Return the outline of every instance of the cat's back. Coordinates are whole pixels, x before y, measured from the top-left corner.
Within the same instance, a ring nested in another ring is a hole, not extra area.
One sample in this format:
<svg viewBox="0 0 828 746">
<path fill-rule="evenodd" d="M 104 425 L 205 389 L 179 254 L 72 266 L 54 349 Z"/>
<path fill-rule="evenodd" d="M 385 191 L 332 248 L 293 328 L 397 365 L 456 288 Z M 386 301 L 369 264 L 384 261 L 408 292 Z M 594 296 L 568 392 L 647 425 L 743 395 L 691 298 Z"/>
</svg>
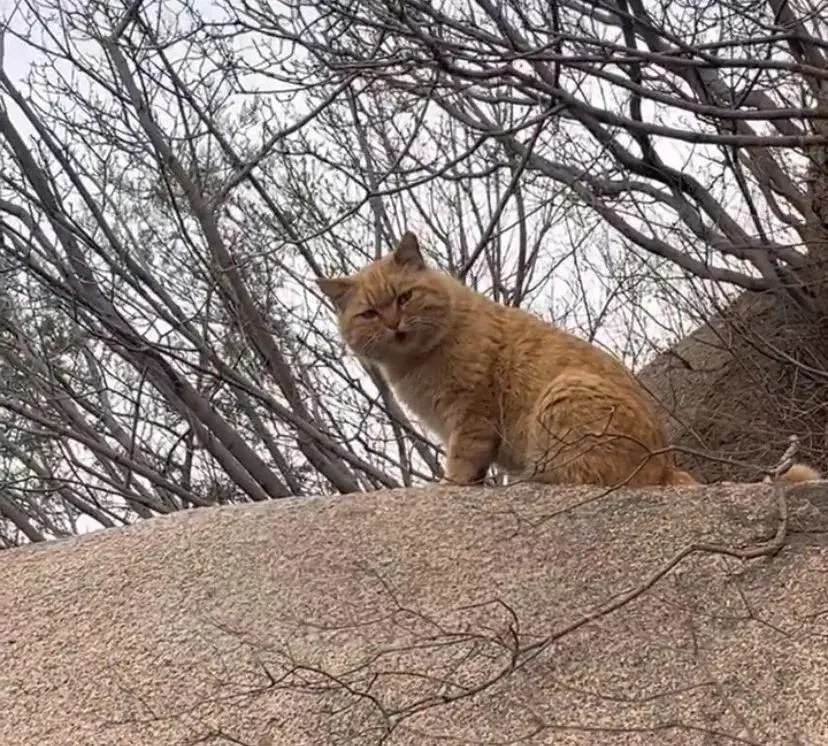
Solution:
<svg viewBox="0 0 828 746">
<path fill-rule="evenodd" d="M 487 339 L 497 350 L 499 359 L 495 375 L 514 377 L 513 386 L 531 394 L 546 384 L 563 371 L 579 371 L 618 380 L 619 384 L 629 385 L 632 376 L 621 361 L 593 344 L 558 327 L 525 310 L 489 301 L 485 313 L 478 314 L 478 338 Z"/>
<path fill-rule="evenodd" d="M 455 405 L 475 401 L 480 406 L 489 406 L 506 420 L 519 419 L 531 411 L 533 404 L 554 379 L 564 371 L 596 375 L 606 379 L 616 379 L 620 385 L 629 385 L 630 375 L 620 361 L 586 341 L 567 332 L 522 309 L 498 303 L 464 286 L 452 278 L 439 278 L 454 296 L 450 330 L 439 345 L 422 358 L 384 367 L 385 374 L 397 394 L 433 431 L 445 436 L 447 421 Z"/>
</svg>

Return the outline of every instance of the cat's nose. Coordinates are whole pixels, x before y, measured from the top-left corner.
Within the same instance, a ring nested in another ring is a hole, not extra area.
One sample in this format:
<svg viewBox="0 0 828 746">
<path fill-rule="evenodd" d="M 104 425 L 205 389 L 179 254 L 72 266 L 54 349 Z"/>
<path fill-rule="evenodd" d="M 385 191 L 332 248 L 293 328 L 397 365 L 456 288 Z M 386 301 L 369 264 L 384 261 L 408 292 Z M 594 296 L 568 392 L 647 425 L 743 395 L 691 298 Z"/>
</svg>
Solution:
<svg viewBox="0 0 828 746">
<path fill-rule="evenodd" d="M 398 315 L 394 314 L 384 314 L 383 317 L 383 321 L 386 327 L 391 331 L 397 331 L 399 327 L 401 319 Z"/>
</svg>

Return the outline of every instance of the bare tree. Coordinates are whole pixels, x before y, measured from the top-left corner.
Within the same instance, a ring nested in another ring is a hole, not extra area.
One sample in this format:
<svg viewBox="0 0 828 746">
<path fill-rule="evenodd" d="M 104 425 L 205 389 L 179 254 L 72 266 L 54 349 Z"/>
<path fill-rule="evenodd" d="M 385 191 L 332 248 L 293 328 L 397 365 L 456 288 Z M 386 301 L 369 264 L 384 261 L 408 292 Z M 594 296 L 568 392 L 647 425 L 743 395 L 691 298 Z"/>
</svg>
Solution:
<svg viewBox="0 0 828 746">
<path fill-rule="evenodd" d="M 802 435 L 808 457 L 825 464 L 828 415 L 824 404 L 828 349 L 825 345 L 826 220 L 825 209 L 826 82 L 824 5 L 805 2 L 643 3 L 636 0 L 478 3 L 369 2 L 289 5 L 290 12 L 245 2 L 237 22 L 304 48 L 320 86 L 349 81 L 363 99 L 384 103 L 397 123 L 420 118 L 419 131 L 462 132 L 473 144 L 458 162 L 455 153 L 433 147 L 427 168 L 436 183 L 460 167 L 471 181 L 477 169 L 517 168 L 516 189 L 504 189 L 501 210 L 478 232 L 479 242 L 461 273 L 488 260 L 490 242 L 525 205 L 526 185 L 538 185 L 537 199 L 565 204 L 566 214 L 555 226 L 574 250 L 567 256 L 572 298 L 582 310 L 576 324 L 603 327 L 586 331 L 603 343 L 620 312 L 626 335 L 609 343 L 634 363 L 645 363 L 648 338 L 663 346 L 684 338 L 690 322 L 718 321 L 688 342 L 695 352 L 678 356 L 695 375 L 677 373 L 674 353 L 645 371 L 644 378 L 673 416 L 673 435 L 681 445 L 765 461 L 791 431 Z M 417 176 L 419 150 L 397 148 L 397 160 L 387 165 L 388 178 Z M 716 466 L 688 459 L 708 477 L 735 476 Z M 594 244 L 598 224 L 608 231 L 609 252 Z M 606 278 L 603 304 L 588 282 Z M 634 271 L 616 274 L 633 257 Z"/>
<path fill-rule="evenodd" d="M 290 281 L 292 259 L 267 261 L 274 221 L 283 220 L 296 245 L 306 240 L 250 172 L 257 156 L 239 155 L 214 122 L 225 115 L 229 131 L 248 113 L 235 111 L 229 90 L 195 69 L 193 81 L 183 81 L 165 43 L 136 16 L 87 7 L 55 6 L 65 24 L 57 37 L 47 21 L 47 7 L 17 8 L 31 44 L 40 33 L 46 38 L 26 96 L 5 69 L 0 75 L 5 101 L 0 117 L 4 164 L 0 199 L 8 313 L 4 321 L 4 362 L 20 386 L 7 388 L 1 403 L 14 432 L 33 427 L 45 452 L 56 449 L 64 455 L 53 470 L 36 458 L 27 466 L 18 451 L 8 450 L 8 459 L 62 512 L 72 482 L 92 492 L 94 508 L 109 494 L 101 514 L 81 509 L 96 521 L 113 510 L 121 520 L 229 499 L 265 499 L 328 489 L 344 492 L 398 484 L 393 457 L 377 461 L 369 439 L 359 431 L 343 438 L 327 397 L 316 396 L 338 376 L 318 371 L 320 348 L 306 343 L 309 329 L 297 329 L 293 307 L 308 302 Z M 8 543 L 62 533 L 35 514 L 36 501 L 7 495 L 20 514 L 4 508 Z M 166 14 L 158 27 L 185 39 L 199 19 Z M 308 187 L 307 177 L 286 188 L 286 202 Z M 370 402 L 376 393 L 362 390 L 354 398 Z M 142 51 L 147 43 L 158 50 L 149 60 Z M 126 24 L 139 38 L 126 42 Z M 338 377 L 351 380 L 341 364 Z M 271 179 L 284 175 L 276 164 Z M 5 39 L 18 39 L 10 26 Z"/>
<path fill-rule="evenodd" d="M 613 350 L 639 370 L 713 314 L 724 320 L 742 290 L 739 335 L 725 322 L 713 334 L 731 372 L 754 349 L 752 385 L 764 380 L 760 407 L 774 412 L 755 447 L 730 447 L 726 431 L 700 427 L 698 418 L 748 425 L 736 393 L 750 388 L 729 372 L 726 402 L 687 402 L 703 385 L 701 363 L 678 396 L 668 396 L 674 373 L 644 377 L 671 409 L 680 444 L 759 461 L 793 431 L 800 435 L 805 457 L 824 461 L 826 352 L 820 325 L 824 307 L 825 28 L 817 5 L 778 2 L 645 5 L 637 0 L 491 3 L 201 3 L 194 0 L 118 4 L 20 0 L 0 22 L 0 248 L 4 300 L 0 340 L 0 539 L 7 546 L 200 505 L 421 483 L 440 476 L 439 450 L 396 403 L 378 375 L 345 356 L 328 311 L 315 293 L 312 278 L 353 269 L 382 252 L 408 227 L 424 235 L 432 260 L 500 301 L 531 308 Z M 766 317 L 798 320 L 773 336 L 756 323 L 753 301 L 762 292 Z M 659 372 L 674 356 L 656 358 L 648 370 Z M 26 74 L 15 73 L 15 61 L 30 59 Z"/>
</svg>

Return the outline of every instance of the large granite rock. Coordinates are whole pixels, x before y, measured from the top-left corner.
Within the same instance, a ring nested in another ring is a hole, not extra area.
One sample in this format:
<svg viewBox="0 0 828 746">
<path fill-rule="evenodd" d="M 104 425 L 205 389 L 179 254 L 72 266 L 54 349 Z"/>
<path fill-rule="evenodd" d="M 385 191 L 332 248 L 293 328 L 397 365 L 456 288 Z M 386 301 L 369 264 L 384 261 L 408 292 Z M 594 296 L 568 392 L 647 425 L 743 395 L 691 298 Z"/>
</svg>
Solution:
<svg viewBox="0 0 828 746">
<path fill-rule="evenodd" d="M 639 381 L 654 395 L 668 428 L 671 443 L 679 447 L 677 462 L 705 483 L 724 480 L 752 481 L 761 478 L 761 472 L 732 463 L 736 461 L 771 469 L 786 449 L 790 435 L 798 435 L 800 448 L 797 457 L 828 475 L 828 316 L 816 318 L 803 312 L 785 295 L 743 293 L 733 304 L 655 359 L 639 373 Z"/>
<path fill-rule="evenodd" d="M 253 746 L 346 744 L 429 745 L 497 743 L 546 744 L 751 744 L 828 744 L 828 482 L 789 490 L 787 532 L 780 552 L 750 560 L 689 548 L 698 541 L 748 549 L 774 538 L 780 524 L 780 501 L 770 485 L 736 485 L 614 492 L 524 485 L 501 490 L 463 489 L 406 490 L 197 510 L 56 543 L 0 553 L 0 742 L 6 746 L 244 744 Z"/>
</svg>

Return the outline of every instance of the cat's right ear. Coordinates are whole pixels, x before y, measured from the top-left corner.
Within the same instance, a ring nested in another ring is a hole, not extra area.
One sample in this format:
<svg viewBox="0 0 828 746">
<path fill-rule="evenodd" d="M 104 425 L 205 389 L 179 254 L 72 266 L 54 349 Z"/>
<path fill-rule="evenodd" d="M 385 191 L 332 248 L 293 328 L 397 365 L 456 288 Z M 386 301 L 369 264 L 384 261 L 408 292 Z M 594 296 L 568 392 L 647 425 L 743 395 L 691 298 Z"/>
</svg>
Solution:
<svg viewBox="0 0 828 746">
<path fill-rule="evenodd" d="M 316 282 L 318 286 L 327 297 L 330 298 L 338 312 L 344 311 L 348 301 L 348 297 L 353 289 L 354 283 L 353 279 L 348 277 L 337 277 L 333 278 L 317 278 Z"/>
<path fill-rule="evenodd" d="M 400 267 L 417 271 L 425 269 L 426 265 L 422 255 L 417 237 L 414 233 L 407 231 L 401 239 L 398 247 L 393 254 L 394 262 Z"/>
</svg>

